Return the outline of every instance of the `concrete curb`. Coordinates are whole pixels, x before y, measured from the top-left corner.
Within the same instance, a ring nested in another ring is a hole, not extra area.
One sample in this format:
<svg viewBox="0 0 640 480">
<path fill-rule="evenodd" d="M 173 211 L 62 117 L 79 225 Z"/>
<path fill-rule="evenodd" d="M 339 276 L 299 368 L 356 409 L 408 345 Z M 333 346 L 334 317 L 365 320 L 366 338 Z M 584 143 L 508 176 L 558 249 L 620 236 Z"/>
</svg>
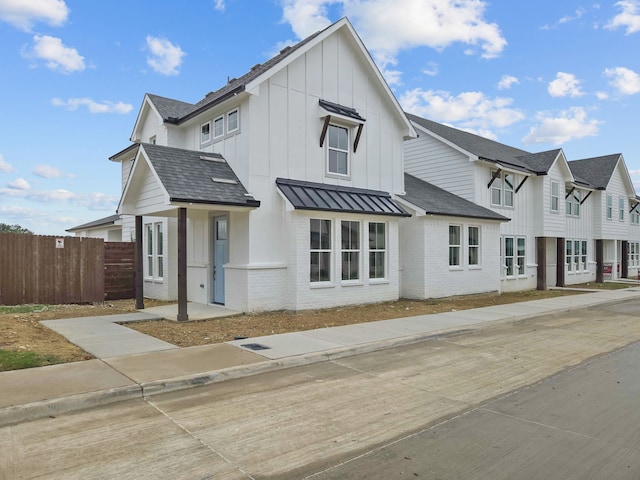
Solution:
<svg viewBox="0 0 640 480">
<path fill-rule="evenodd" d="M 608 299 L 591 305 L 575 304 L 545 312 L 520 315 L 514 314 L 505 316 L 504 318 L 429 332 L 364 343 L 273 360 L 215 370 L 166 379 L 138 383 L 134 385 L 97 391 L 0 408 L 0 427 L 49 416 L 81 410 L 127 400 L 148 398 L 160 394 L 196 387 L 210 385 L 227 381 L 295 367 L 309 365 L 387 349 L 479 331 L 489 327 L 495 327 L 505 324 L 520 322 L 543 316 L 560 314 L 582 309 L 615 304 L 631 298 L 625 296 L 622 298 Z"/>
<path fill-rule="evenodd" d="M 54 417 L 61 414 L 90 408 L 127 400 L 142 398 L 142 389 L 140 385 L 130 385 L 132 386 L 121 387 L 44 400 L 20 405 L 16 405 L 0 409 L 0 427 L 8 426 L 27 421 L 33 420 L 44 417 Z"/>
</svg>

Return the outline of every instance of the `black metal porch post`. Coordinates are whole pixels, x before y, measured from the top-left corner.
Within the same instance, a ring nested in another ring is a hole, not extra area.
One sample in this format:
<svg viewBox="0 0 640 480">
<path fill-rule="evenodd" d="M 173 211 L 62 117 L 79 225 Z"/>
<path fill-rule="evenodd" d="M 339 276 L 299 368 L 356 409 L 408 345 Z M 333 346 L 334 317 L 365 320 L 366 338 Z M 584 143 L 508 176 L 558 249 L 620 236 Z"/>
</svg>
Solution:
<svg viewBox="0 0 640 480">
<path fill-rule="evenodd" d="M 135 309 L 144 309 L 143 273 L 143 245 L 142 216 L 135 216 L 135 275 Z"/>
<path fill-rule="evenodd" d="M 178 211 L 178 310 L 177 321 L 188 321 L 187 302 L 187 243 L 186 239 L 187 231 L 186 227 L 187 223 L 187 209 L 182 207 Z"/>
</svg>

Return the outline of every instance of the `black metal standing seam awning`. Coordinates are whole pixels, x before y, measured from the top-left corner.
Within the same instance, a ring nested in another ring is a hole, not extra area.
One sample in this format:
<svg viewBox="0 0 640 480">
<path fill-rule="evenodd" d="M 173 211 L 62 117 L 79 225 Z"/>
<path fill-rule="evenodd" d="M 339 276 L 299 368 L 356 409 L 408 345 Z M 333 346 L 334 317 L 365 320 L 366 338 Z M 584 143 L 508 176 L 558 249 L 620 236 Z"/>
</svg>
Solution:
<svg viewBox="0 0 640 480">
<path fill-rule="evenodd" d="M 295 209 L 379 215 L 410 217 L 411 215 L 394 202 L 390 194 L 386 192 L 331 185 L 295 180 L 276 178 L 276 185 Z"/>
</svg>

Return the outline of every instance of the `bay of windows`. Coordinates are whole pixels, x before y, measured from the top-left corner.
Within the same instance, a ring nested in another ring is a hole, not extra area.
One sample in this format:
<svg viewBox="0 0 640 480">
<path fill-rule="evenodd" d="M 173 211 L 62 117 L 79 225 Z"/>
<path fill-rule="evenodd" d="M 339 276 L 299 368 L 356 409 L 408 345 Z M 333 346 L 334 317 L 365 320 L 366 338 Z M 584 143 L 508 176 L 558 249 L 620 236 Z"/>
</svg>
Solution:
<svg viewBox="0 0 640 480">
<path fill-rule="evenodd" d="M 578 272 L 587 270 L 587 240 L 575 240 L 567 239 L 565 245 L 565 263 L 567 266 L 568 272 Z"/>
<path fill-rule="evenodd" d="M 339 265 L 334 265 L 341 270 L 336 276 L 345 282 L 360 281 L 363 274 L 362 259 L 368 257 L 369 264 L 368 273 L 368 279 L 386 279 L 387 250 L 386 223 L 382 222 L 368 222 L 368 226 L 359 221 L 349 221 L 343 220 L 335 224 L 340 226 L 336 250 L 339 255 Z M 332 273 L 334 248 L 333 244 L 332 219 L 310 219 L 310 283 L 331 282 L 334 277 Z M 363 234 L 368 236 L 363 238 Z"/>
<path fill-rule="evenodd" d="M 566 192 L 565 205 L 566 203 L 566 215 L 571 216 L 580 216 L 580 210 L 581 192 L 576 189 L 567 189 Z"/>
<path fill-rule="evenodd" d="M 629 242 L 628 247 L 628 267 L 640 267 L 640 242 Z"/>
</svg>

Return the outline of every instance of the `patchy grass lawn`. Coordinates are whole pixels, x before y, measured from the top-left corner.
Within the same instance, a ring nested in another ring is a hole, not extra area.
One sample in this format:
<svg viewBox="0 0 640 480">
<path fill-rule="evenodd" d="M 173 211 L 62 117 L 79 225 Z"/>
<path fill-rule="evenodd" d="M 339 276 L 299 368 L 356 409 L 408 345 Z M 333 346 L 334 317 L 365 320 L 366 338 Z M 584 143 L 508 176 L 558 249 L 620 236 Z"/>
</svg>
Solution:
<svg viewBox="0 0 640 480">
<path fill-rule="evenodd" d="M 202 321 L 182 323 L 161 320 L 126 324 L 126 326 L 176 345 L 182 347 L 224 342 L 239 337 L 252 337 L 411 316 L 474 308 L 568 295 L 580 294 L 580 292 L 565 290 L 530 291 L 461 296 L 421 301 L 403 299 L 393 302 L 297 312 L 284 311 L 245 315 Z M 0 371 L 85 360 L 93 357 L 56 333 L 40 324 L 41 320 L 59 319 L 135 312 L 135 300 L 119 300 L 110 302 L 81 305 L 44 305 L 0 306 Z M 627 288 L 635 284 L 607 283 L 601 284 L 594 283 L 578 285 L 582 288 Z M 145 299 L 145 305 L 149 307 L 168 303 Z"/>
</svg>

